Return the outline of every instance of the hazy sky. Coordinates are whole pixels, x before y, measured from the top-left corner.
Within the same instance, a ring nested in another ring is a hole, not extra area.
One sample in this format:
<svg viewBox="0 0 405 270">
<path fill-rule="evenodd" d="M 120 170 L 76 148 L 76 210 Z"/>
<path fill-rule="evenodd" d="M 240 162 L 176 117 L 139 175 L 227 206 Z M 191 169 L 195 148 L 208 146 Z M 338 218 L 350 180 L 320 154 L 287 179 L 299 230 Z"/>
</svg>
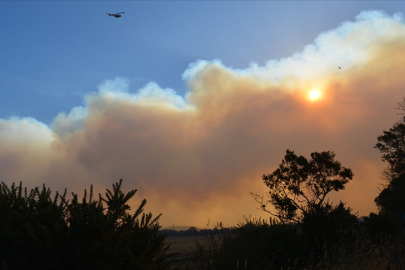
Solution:
<svg viewBox="0 0 405 270">
<path fill-rule="evenodd" d="M 147 210 L 155 214 L 163 213 L 161 225 L 191 225 L 203 227 L 209 218 L 213 223 L 221 221 L 227 226 L 236 225 L 245 215 L 268 217 L 249 196 L 249 192 L 267 192 L 260 176 L 272 172 L 281 161 L 287 148 L 307 157 L 314 151 L 334 151 L 341 164 L 353 170 L 355 177 L 342 192 L 331 194 L 330 199 L 335 203 L 341 200 L 361 215 L 366 215 L 375 210 L 374 198 L 382 181 L 378 176 L 385 166 L 378 151 L 373 148 L 379 135 L 400 119 L 393 108 L 405 95 L 405 2 L 391 1 L 352 2 L 300 1 L 220 1 L 84 1 L 0 1 L 0 180 L 9 183 L 23 181 L 29 188 L 45 183 L 54 190 L 81 191 L 93 184 L 99 193 L 123 177 L 125 190 L 136 188 L 138 193 L 133 203 L 134 208 L 145 197 L 148 201 Z M 104 13 L 126 12 L 119 20 Z M 318 99 L 310 99 L 310 93 L 318 93 Z"/>
</svg>

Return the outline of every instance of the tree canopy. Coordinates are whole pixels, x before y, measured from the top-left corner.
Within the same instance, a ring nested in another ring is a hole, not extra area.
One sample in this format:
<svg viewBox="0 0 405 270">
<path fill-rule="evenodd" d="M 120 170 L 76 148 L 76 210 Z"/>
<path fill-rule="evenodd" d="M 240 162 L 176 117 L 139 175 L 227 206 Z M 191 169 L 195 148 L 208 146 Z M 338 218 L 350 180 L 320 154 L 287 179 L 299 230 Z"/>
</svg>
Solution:
<svg viewBox="0 0 405 270">
<path fill-rule="evenodd" d="M 383 131 L 383 135 L 378 137 L 378 143 L 374 146 L 382 152 L 382 160 L 387 161 L 389 165 L 387 175 L 389 180 L 405 174 L 405 118 L 404 121 L 399 122 L 395 123 L 393 127 L 388 131 Z"/>
<path fill-rule="evenodd" d="M 397 122 L 389 131 L 383 131 L 383 134 L 377 138 L 378 142 L 374 147 L 379 149 L 382 154 L 382 160 L 388 162 L 388 167 L 384 170 L 383 175 L 388 182 L 381 191 L 379 195 L 374 199 L 379 211 L 378 215 L 371 213 L 369 217 L 367 218 L 369 226 L 375 231 L 384 231 L 389 234 L 395 234 L 399 235 L 403 229 L 405 221 L 405 198 L 404 194 L 405 190 L 405 116 L 401 121 Z M 398 105 L 397 109 L 401 111 L 399 114 L 405 115 L 405 97 Z"/>
<path fill-rule="evenodd" d="M 278 168 L 272 174 L 263 174 L 263 181 L 269 189 L 267 201 L 264 196 L 253 193 L 251 194 L 256 201 L 260 203 L 263 210 L 285 222 L 287 221 L 300 222 L 305 214 L 309 214 L 318 208 L 326 204 L 326 196 L 332 191 L 336 191 L 343 190 L 348 181 L 352 179 L 353 175 L 351 170 L 342 166 L 335 158 L 335 154 L 329 151 L 323 152 L 313 152 L 309 160 L 303 156 L 297 156 L 293 151 L 287 150 L 284 158 Z M 268 204 L 274 205 L 275 211 L 267 209 Z"/>
</svg>

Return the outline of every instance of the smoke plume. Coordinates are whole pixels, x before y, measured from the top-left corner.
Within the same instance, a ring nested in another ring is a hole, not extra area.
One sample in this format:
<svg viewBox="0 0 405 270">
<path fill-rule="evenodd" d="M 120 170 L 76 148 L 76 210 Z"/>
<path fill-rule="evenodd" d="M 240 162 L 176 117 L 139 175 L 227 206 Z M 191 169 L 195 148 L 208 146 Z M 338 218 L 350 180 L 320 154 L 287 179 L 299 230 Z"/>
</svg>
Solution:
<svg viewBox="0 0 405 270">
<path fill-rule="evenodd" d="M 147 210 L 155 214 L 163 213 L 161 225 L 193 225 L 203 227 L 207 220 L 222 222 L 227 226 L 237 225 L 244 215 L 268 217 L 250 196 L 250 192 L 265 193 L 266 188 L 261 179 L 262 174 L 270 173 L 279 165 L 287 148 L 307 157 L 314 151 L 334 151 L 341 164 L 353 170 L 355 177 L 342 192 L 331 194 L 330 200 L 336 203 L 341 200 L 361 215 L 366 215 L 375 210 L 374 199 L 377 195 L 381 172 L 385 166 L 378 151 L 373 148 L 382 132 L 390 128 L 399 118 L 393 107 L 404 97 L 405 81 L 405 27 L 402 14 L 388 15 L 380 11 L 367 11 L 359 14 L 353 22 L 345 22 L 330 31 L 322 33 L 301 51 L 287 58 L 268 61 L 263 67 L 253 63 L 247 68 L 239 70 L 228 67 L 219 60 L 208 61 L 200 60 L 190 65 L 183 75 L 189 91 L 185 96 L 180 96 L 172 89 L 162 89 L 157 83 L 151 82 L 135 93 L 129 91 L 130 82 L 124 78 L 109 79 L 99 85 L 98 91 L 85 95 L 85 106 L 73 108 L 68 114 L 58 113 L 50 127 L 32 118 L 14 117 L 0 120 L 0 180 L 7 183 L 23 181 L 26 186 L 33 187 L 45 183 L 54 190 L 79 192 L 93 184 L 97 192 L 101 192 L 123 177 L 125 190 L 138 188 L 137 200 L 132 202 L 134 209 L 143 197 L 148 200 Z M 317 100 L 310 100 L 309 93 L 315 89 L 321 94 Z"/>
</svg>

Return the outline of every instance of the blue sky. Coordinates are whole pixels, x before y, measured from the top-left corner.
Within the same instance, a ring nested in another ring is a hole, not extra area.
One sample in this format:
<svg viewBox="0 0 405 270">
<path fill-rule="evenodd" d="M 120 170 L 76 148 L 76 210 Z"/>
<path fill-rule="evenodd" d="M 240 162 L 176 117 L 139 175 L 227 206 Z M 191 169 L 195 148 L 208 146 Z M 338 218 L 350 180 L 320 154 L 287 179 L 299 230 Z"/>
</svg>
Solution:
<svg viewBox="0 0 405 270">
<path fill-rule="evenodd" d="M 152 80 L 164 88 L 171 88 L 181 95 L 186 94 L 187 88 L 181 77 L 190 63 L 200 59 L 205 60 L 219 59 L 227 66 L 244 69 L 252 62 L 262 65 L 268 60 L 291 56 L 313 41 L 318 34 L 338 26 L 342 21 L 352 20 L 360 11 L 372 9 L 384 10 L 389 14 L 405 11 L 405 2 L 392 1 L 238 1 L 0 1 L 0 35 L 0 118 L 6 118 L 13 115 L 23 117 L 30 116 L 49 125 L 60 111 L 69 112 L 72 107 L 81 105 L 84 94 L 97 90 L 97 86 L 105 80 L 123 76 L 130 80 L 130 91 L 135 92 Z M 107 16 L 105 12 L 122 12 L 127 12 L 119 19 Z"/>
<path fill-rule="evenodd" d="M 261 177 L 275 169 L 288 149 L 307 157 L 314 151 L 334 151 L 342 165 L 352 169 L 355 175 L 346 190 L 330 195 L 331 202 L 343 201 L 362 216 L 376 210 L 374 201 L 381 183 L 380 173 L 386 166 L 374 146 L 379 135 L 399 120 L 393 107 L 405 96 L 405 2 L 399 1 L 81 1 L 0 1 L 0 176 L 0 180 L 9 183 L 23 181 L 29 188 L 45 184 L 53 189 L 78 192 L 93 184 L 96 192 L 101 192 L 120 179 L 124 178 L 124 189 L 138 189 L 137 197 L 148 198 L 147 210 L 162 214 L 162 226 L 185 225 L 204 227 L 208 219 L 228 226 L 236 225 L 245 216 L 262 216 L 249 192 L 266 193 Z M 126 12 L 121 18 L 108 17 L 106 13 Z"/>
</svg>

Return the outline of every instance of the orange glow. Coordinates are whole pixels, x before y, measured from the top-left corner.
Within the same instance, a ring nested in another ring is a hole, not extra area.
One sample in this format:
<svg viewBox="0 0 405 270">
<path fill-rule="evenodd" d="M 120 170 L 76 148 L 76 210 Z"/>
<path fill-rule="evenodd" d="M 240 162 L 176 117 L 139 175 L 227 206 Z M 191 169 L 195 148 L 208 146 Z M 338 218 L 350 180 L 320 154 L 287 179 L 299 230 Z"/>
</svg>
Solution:
<svg viewBox="0 0 405 270">
<path fill-rule="evenodd" d="M 322 94 L 318 89 L 314 89 L 310 91 L 309 94 L 309 99 L 313 101 L 317 100 L 321 98 Z"/>
</svg>

